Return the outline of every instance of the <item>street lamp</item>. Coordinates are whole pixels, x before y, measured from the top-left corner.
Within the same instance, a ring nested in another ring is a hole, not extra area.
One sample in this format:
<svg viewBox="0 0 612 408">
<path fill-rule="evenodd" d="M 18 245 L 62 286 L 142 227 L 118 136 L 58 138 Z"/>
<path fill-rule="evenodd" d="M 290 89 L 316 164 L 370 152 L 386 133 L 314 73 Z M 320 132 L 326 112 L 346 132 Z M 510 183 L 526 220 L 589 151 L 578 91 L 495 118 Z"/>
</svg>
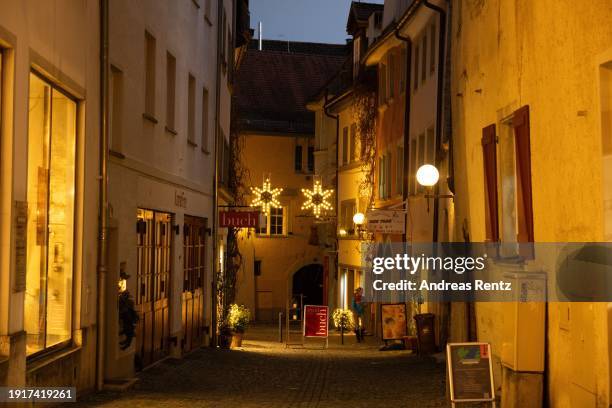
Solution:
<svg viewBox="0 0 612 408">
<path fill-rule="evenodd" d="M 360 226 L 364 224 L 365 220 L 365 216 L 363 213 L 359 212 L 356 212 L 353 217 L 353 221 L 355 225 Z"/>
<path fill-rule="evenodd" d="M 449 194 L 441 195 L 437 194 L 433 194 L 433 187 L 438 183 L 439 179 L 439 172 L 437 168 L 433 165 L 429 164 L 424 164 L 417 170 L 416 177 L 417 181 L 421 186 L 425 187 L 427 192 L 425 196 L 427 199 L 427 212 L 429 212 L 429 199 L 431 198 L 435 199 L 444 198 L 448 198 L 453 199 L 455 195 Z"/>
<path fill-rule="evenodd" d="M 439 178 L 439 173 L 438 169 L 434 166 L 430 164 L 425 164 L 420 167 L 417 171 L 416 175 L 417 181 L 420 185 L 427 187 L 433 187 L 438 182 Z"/>
</svg>

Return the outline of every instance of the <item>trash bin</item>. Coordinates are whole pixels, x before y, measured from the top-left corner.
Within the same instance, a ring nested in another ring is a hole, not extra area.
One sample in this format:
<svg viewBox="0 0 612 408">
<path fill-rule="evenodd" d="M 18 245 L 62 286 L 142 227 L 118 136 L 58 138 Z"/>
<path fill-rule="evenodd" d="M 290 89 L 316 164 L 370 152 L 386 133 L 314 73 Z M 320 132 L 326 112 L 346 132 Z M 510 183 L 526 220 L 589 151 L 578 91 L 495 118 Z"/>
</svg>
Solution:
<svg viewBox="0 0 612 408">
<path fill-rule="evenodd" d="M 434 325 L 435 315 L 431 313 L 427 313 L 423 314 L 418 314 L 414 316 L 416 323 L 418 346 L 418 354 L 421 355 L 434 353 L 437 352 L 435 338 L 435 327 Z"/>
</svg>

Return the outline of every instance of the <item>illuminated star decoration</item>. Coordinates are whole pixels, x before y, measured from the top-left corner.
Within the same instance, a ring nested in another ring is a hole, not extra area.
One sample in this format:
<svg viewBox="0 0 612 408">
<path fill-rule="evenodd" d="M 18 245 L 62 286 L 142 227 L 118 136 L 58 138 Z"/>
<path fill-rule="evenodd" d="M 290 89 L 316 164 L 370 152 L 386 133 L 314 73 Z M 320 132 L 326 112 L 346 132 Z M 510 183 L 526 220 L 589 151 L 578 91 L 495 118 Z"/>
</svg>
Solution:
<svg viewBox="0 0 612 408">
<path fill-rule="evenodd" d="M 256 196 L 251 203 L 251 207 L 261 207 L 264 214 L 269 215 L 270 207 L 278 208 L 282 207 L 280 203 L 277 199 L 277 196 L 282 192 L 283 188 L 276 188 L 272 189 L 270 179 L 266 178 L 264 181 L 262 188 L 256 187 L 251 187 L 252 193 L 256 195 Z"/>
<path fill-rule="evenodd" d="M 314 183 L 313 190 L 301 189 L 306 198 L 306 200 L 302 206 L 302 210 L 308 209 L 312 209 L 315 216 L 317 219 L 320 215 L 322 209 L 326 210 L 330 210 L 334 207 L 326 200 L 332 195 L 333 191 L 332 189 L 326 190 L 323 189 L 320 181 L 316 180 Z"/>
</svg>

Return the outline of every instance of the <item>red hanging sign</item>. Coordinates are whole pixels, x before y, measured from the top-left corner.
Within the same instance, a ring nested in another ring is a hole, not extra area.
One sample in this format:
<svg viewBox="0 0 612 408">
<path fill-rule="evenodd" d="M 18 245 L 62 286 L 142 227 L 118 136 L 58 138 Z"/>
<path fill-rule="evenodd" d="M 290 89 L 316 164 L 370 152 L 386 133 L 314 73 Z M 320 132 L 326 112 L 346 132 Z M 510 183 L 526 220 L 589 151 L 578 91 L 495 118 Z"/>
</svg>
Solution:
<svg viewBox="0 0 612 408">
<path fill-rule="evenodd" d="M 245 228 L 259 228 L 259 211 L 219 211 L 219 227 L 226 228 L 224 227 Z"/>
<path fill-rule="evenodd" d="M 304 307 L 304 337 L 320 337 L 324 338 L 328 337 L 328 306 L 306 305 Z"/>
</svg>

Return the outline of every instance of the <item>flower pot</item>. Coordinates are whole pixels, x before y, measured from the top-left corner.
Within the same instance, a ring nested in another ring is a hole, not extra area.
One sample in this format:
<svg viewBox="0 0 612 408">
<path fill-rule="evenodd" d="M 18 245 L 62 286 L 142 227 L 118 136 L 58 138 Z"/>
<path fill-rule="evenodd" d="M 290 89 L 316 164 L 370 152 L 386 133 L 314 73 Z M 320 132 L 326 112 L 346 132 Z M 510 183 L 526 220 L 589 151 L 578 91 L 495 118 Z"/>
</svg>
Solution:
<svg viewBox="0 0 612 408">
<path fill-rule="evenodd" d="M 218 338 L 218 344 L 220 348 L 225 349 L 229 349 L 233 341 L 233 335 L 231 334 L 221 333 Z"/>
<path fill-rule="evenodd" d="M 231 344 L 231 348 L 233 348 L 242 347 L 243 333 L 239 332 L 235 332 L 232 337 Z"/>
</svg>

